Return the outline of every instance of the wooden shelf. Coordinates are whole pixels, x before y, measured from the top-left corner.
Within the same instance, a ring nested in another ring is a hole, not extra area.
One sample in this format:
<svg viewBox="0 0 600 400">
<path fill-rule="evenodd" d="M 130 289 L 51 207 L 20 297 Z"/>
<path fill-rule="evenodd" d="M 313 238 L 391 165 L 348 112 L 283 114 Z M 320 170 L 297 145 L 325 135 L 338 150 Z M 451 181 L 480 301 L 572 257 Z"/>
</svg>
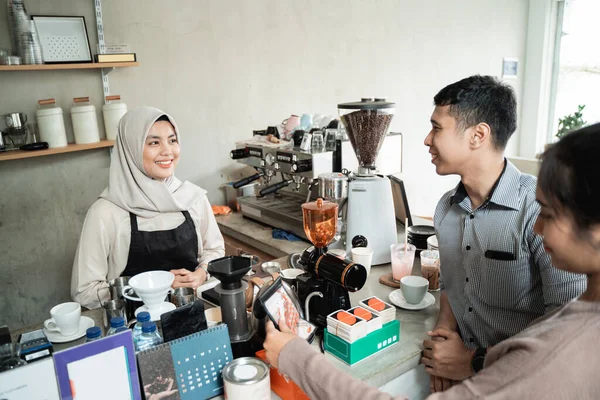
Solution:
<svg viewBox="0 0 600 400">
<path fill-rule="evenodd" d="M 100 142 L 88 144 L 69 144 L 65 147 L 57 148 L 52 148 L 41 150 L 24 151 L 22 150 L 9 150 L 4 152 L 0 152 L 0 161 L 4 161 L 37 157 L 65 153 L 89 150 L 110 147 L 114 146 L 115 142 L 114 140 L 101 140 Z"/>
<path fill-rule="evenodd" d="M 0 71 L 20 71 L 43 70 L 64 70 L 87 69 L 116 68 L 114 67 L 130 67 L 139 66 L 139 62 L 116 62 L 112 63 L 84 63 L 62 64 L 48 64 L 26 65 L 0 65 Z"/>
</svg>

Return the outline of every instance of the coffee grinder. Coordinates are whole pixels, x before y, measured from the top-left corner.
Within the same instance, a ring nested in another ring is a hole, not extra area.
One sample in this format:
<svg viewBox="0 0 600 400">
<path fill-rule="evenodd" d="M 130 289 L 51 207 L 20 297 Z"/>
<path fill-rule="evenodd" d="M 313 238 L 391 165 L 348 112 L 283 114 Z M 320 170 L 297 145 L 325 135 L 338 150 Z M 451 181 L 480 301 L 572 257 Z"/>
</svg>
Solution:
<svg viewBox="0 0 600 400">
<path fill-rule="evenodd" d="M 249 325 L 245 302 L 245 294 L 248 284 L 242 280 L 243 276 L 251 269 L 251 259 L 243 256 L 227 256 L 210 261 L 207 268 L 209 273 L 221 282 L 215 286 L 215 291 L 219 294 L 222 317 L 224 323 L 227 324 L 234 357 L 244 356 L 253 354 L 251 343 L 251 339 L 254 333 Z"/>
<path fill-rule="evenodd" d="M 360 290 L 366 282 L 367 272 L 363 266 L 352 261 L 327 252 L 327 246 L 335 236 L 338 222 L 338 204 L 319 199 L 315 201 L 302 204 L 304 230 L 306 235 L 314 245 L 303 252 L 299 263 L 307 273 L 297 276 L 297 290 L 301 303 L 305 308 L 305 314 L 310 322 L 322 328 L 327 326 L 327 316 L 338 309 L 351 309 L 349 293 Z"/>
<path fill-rule="evenodd" d="M 351 174 L 348 191 L 346 252 L 350 254 L 354 238 L 359 235 L 364 236 L 373 250 L 372 266 L 391 262 L 390 245 L 397 242 L 397 235 L 394 205 L 390 180 L 386 177 L 378 174 L 375 164 L 378 154 L 387 133 L 394 114 L 395 104 L 381 99 L 364 98 L 359 102 L 338 104 L 340 118 L 344 125 L 348 136 L 358 161 L 358 169 Z"/>
</svg>

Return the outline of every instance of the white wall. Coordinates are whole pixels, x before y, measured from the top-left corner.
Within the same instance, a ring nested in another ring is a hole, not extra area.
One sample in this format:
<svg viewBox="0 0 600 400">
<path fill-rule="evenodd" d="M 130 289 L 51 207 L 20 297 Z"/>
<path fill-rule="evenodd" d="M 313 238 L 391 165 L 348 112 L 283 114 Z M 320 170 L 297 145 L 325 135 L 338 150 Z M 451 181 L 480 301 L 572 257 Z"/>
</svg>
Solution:
<svg viewBox="0 0 600 400">
<path fill-rule="evenodd" d="M 208 189 L 211 202 L 221 202 L 223 198 L 219 184 L 238 177 L 230 172 L 238 168 L 227 156 L 234 142 L 250 135 L 252 130 L 277 123 L 292 113 L 310 113 L 337 114 L 336 105 L 367 95 L 386 96 L 397 103 L 397 113 L 390 130 L 403 132 L 406 138 L 404 172 L 416 214 L 431 215 L 437 199 L 457 179 L 437 178 L 422 141 L 427 132 L 433 94 L 447 84 L 474 73 L 500 75 L 502 56 L 519 57 L 523 68 L 529 2 L 525 0 L 424 0 L 420 1 L 376 0 L 293 1 L 289 0 L 234 1 L 218 0 L 180 0 L 176 2 L 160 0 L 103 0 L 103 7 L 106 41 L 110 43 L 130 43 L 141 63 L 140 68 L 120 69 L 110 75 L 112 94 L 121 94 L 130 107 L 143 104 L 159 107 L 174 115 L 182 129 L 184 152 L 178 171 L 179 177 L 193 181 Z M 98 72 L 81 71 L 36 73 L 11 73 L 11 79 L 0 78 L 11 96 L 0 96 L 0 111 L 23 110 L 33 114 L 36 99 L 55 96 L 66 111 L 73 96 L 91 95 L 99 109 L 102 96 Z M 92 0 L 25 0 L 30 14 L 56 14 L 85 15 L 93 51 L 96 43 Z M 507 153 L 516 155 L 519 140 L 517 136 L 510 141 Z M 520 99 L 522 87 L 520 79 L 513 82 Z M 0 43 L 4 47 L 10 43 L 5 36 Z"/>
<path fill-rule="evenodd" d="M 391 130 L 403 132 L 406 138 L 404 167 L 411 204 L 415 214 L 431 215 L 439 196 L 457 181 L 453 178 L 438 178 L 422 143 L 428 130 L 433 95 L 447 84 L 474 73 L 500 75 L 502 56 L 515 56 L 523 61 L 528 5 L 527 0 L 468 0 L 450 1 L 348 0 L 192 1 L 104 0 L 103 5 L 107 42 L 130 43 L 138 54 L 141 66 L 126 73 L 116 72 L 109 77 L 129 104 L 149 104 L 164 108 L 175 116 L 182 129 L 184 152 L 177 175 L 200 184 L 209 190 L 211 201 L 221 201 L 222 195 L 216 190 L 220 184 L 236 177 L 229 175 L 233 164 L 227 156 L 235 141 L 249 136 L 252 130 L 276 123 L 293 113 L 337 114 L 337 103 L 356 100 L 363 96 L 386 96 L 398 104 Z M 519 80 L 514 84 L 520 97 L 521 84 Z M 509 144 L 509 151 L 517 146 L 515 138 Z"/>
<path fill-rule="evenodd" d="M 250 1 L 216 0 L 103 0 L 106 41 L 110 43 L 129 43 L 138 56 L 140 67 L 116 69 L 110 76 L 111 94 L 120 94 L 130 107 L 143 104 L 156 106 L 172 114 L 181 128 L 183 152 L 177 175 L 207 188 L 213 204 L 224 201 L 219 185 L 239 177 L 238 166 L 228 158 L 235 141 L 251 136 L 251 131 L 279 122 L 292 113 L 337 114 L 337 103 L 357 100 L 362 96 L 386 96 L 398 104 L 391 130 L 404 133 L 404 175 L 413 214 L 431 216 L 438 198 L 456 183 L 456 177 L 437 178 L 423 141 L 428 131 L 433 95 L 445 85 L 475 73 L 500 75 L 502 56 L 517 57 L 524 62 L 528 0 L 254 0 Z M 6 300 L 0 310 L 0 319 L 15 326 L 39 321 L 45 317 L 50 306 L 67 299 L 72 257 L 85 212 L 107 180 L 108 151 L 0 163 L 0 185 L 12 191 L 0 197 L 0 273 L 11 278 L 1 282 L 0 300 Z M 100 71 L 44 71 L 40 72 L 0 72 L 0 114 L 21 110 L 33 118 L 37 99 L 55 97 L 66 112 L 73 97 L 90 96 L 99 109 L 102 97 Z M 29 14 L 85 15 L 94 53 L 96 42 L 93 0 L 25 0 Z M 75 202 L 48 206 L 53 198 L 40 196 L 39 189 L 28 182 L 35 171 L 36 180 L 54 185 Z M 0 7 L 0 47 L 10 46 L 4 7 Z M 44 225 L 18 211 L 20 204 L 28 204 L 30 212 L 44 215 Z M 61 245 L 52 246 L 53 258 L 48 258 L 48 246 L 39 246 L 46 236 L 60 238 Z M 37 271 L 42 269 L 54 278 L 49 286 Z M 37 295 L 33 300 L 23 288 L 33 284 Z M 518 137 L 509 142 L 510 152 L 518 147 Z M 30 300 L 21 308 L 13 301 L 18 298 Z M 513 82 L 520 97 L 523 83 L 519 80 Z"/>
</svg>

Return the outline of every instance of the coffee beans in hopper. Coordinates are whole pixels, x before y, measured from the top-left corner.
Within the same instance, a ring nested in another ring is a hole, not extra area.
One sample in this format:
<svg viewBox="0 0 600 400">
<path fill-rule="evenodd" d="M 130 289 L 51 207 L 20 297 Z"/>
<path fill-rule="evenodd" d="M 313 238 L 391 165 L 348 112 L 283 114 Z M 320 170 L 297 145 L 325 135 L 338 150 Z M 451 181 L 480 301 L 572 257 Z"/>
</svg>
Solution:
<svg viewBox="0 0 600 400">
<path fill-rule="evenodd" d="M 374 110 L 360 110 L 345 115 L 341 117 L 346 128 L 349 139 L 355 151 L 358 160 L 361 165 L 368 166 L 375 166 L 375 161 L 392 118 L 393 114 L 384 114 Z"/>
</svg>

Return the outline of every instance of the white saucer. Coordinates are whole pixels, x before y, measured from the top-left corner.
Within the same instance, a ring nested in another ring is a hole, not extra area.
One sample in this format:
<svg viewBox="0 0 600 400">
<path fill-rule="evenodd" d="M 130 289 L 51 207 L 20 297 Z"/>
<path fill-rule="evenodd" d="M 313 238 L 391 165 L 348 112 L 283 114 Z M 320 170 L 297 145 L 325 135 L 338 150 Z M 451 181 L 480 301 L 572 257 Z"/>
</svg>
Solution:
<svg viewBox="0 0 600 400">
<path fill-rule="evenodd" d="M 144 311 L 150 312 L 151 320 L 154 321 L 160 321 L 160 316 L 164 313 L 174 310 L 176 308 L 175 304 L 168 302 L 164 302 L 156 308 L 150 311 L 145 305 L 140 307 L 136 309 L 135 313 L 136 317 L 138 313 Z"/>
<path fill-rule="evenodd" d="M 79 329 L 77 333 L 67 336 L 63 336 L 58 332 L 48 331 L 45 327 L 43 330 L 48 340 L 52 343 L 64 343 L 76 340 L 86 335 L 86 330 L 91 327 L 95 325 L 94 320 L 86 316 L 81 316 L 79 323 Z"/>
<path fill-rule="evenodd" d="M 402 293 L 401 289 L 397 289 L 390 293 L 389 298 L 390 302 L 396 306 L 404 309 L 411 310 L 420 310 L 426 308 L 435 303 L 435 297 L 431 293 L 427 292 L 423 300 L 418 304 L 411 304 L 406 301 Z"/>
</svg>

